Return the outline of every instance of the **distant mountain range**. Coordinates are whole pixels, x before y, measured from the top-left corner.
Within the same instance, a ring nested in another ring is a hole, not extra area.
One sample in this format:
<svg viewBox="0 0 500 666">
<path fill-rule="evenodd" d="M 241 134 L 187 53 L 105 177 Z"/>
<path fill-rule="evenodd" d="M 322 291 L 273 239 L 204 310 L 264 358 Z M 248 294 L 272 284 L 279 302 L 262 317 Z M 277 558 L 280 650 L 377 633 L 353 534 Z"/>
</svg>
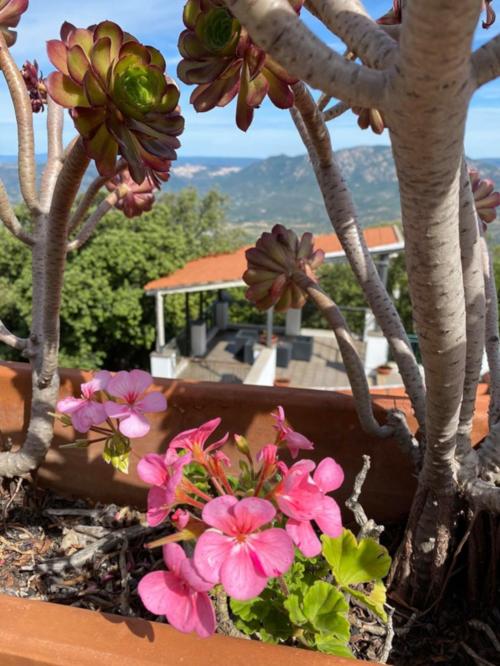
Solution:
<svg viewBox="0 0 500 666">
<path fill-rule="evenodd" d="M 186 187 L 196 187 L 202 194 L 215 187 L 230 198 L 229 215 L 231 222 L 253 229 L 264 227 L 276 222 L 288 223 L 298 229 L 311 229 L 315 231 L 326 231 L 330 227 L 308 158 L 304 155 L 293 157 L 279 155 L 268 159 L 181 157 L 174 164 L 171 177 L 163 190 L 176 192 Z M 390 148 L 382 146 L 370 147 L 362 146 L 338 151 L 337 156 L 341 169 L 352 191 L 362 224 L 367 226 L 400 218 L 398 186 Z M 16 159 L 10 156 L 0 157 L 0 176 L 14 201 L 20 198 L 17 181 Z M 469 161 L 486 177 L 491 177 L 500 187 L 500 158 Z M 40 170 L 45 156 L 39 156 Z"/>
</svg>

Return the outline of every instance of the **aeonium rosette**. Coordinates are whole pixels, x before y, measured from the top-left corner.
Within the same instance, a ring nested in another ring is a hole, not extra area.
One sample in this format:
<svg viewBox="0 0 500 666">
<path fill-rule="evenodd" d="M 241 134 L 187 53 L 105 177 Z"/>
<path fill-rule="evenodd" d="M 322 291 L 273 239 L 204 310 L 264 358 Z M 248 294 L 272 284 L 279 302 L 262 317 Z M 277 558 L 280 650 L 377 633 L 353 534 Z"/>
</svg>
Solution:
<svg viewBox="0 0 500 666">
<path fill-rule="evenodd" d="M 217 106 L 227 106 L 237 95 L 236 123 L 241 130 L 246 131 L 251 124 L 255 108 L 259 107 L 266 96 L 279 108 L 287 109 L 293 106 L 294 97 L 291 85 L 297 81 L 291 76 L 267 54 L 253 43 L 246 30 L 232 15 L 230 11 L 221 0 L 189 0 L 185 6 L 183 18 L 186 29 L 179 37 L 179 50 L 183 58 L 178 67 L 178 76 L 185 84 L 198 84 L 191 97 L 191 102 L 197 111 L 206 112 Z M 304 0 L 289 0 L 293 8 L 299 13 Z"/>
<path fill-rule="evenodd" d="M 262 234 L 254 247 L 246 251 L 248 267 L 242 278 L 249 287 L 246 293 L 246 298 L 256 305 L 259 310 L 266 310 L 273 306 L 278 311 L 285 311 L 291 308 L 302 308 L 307 300 L 307 294 L 296 282 L 294 278 L 296 273 L 304 273 L 310 278 L 316 281 L 314 272 L 322 263 L 324 259 L 324 253 L 321 249 L 315 250 L 313 244 L 313 237 L 311 233 L 307 232 L 303 234 L 300 240 L 292 229 L 288 229 L 279 224 L 274 226 L 271 232 Z"/>
<path fill-rule="evenodd" d="M 16 31 L 11 29 L 18 25 L 22 14 L 28 9 L 29 0 L 0 0 L 0 32 L 5 40 L 6 43 L 9 47 L 15 44 L 17 37 Z"/>
<path fill-rule="evenodd" d="M 142 184 L 150 171 L 168 173 L 171 161 L 176 159 L 176 150 L 180 145 L 178 138 L 184 127 L 184 120 L 180 113 L 178 86 L 165 74 L 166 64 L 161 52 L 150 46 L 145 46 L 110 20 L 82 30 L 68 23 L 62 24 L 61 39 L 48 41 L 48 56 L 57 70 L 48 77 L 47 86 L 50 96 L 60 105 L 69 109 L 76 128 L 82 137 L 89 156 L 94 160 L 101 176 L 114 176 L 116 160 L 119 154 L 127 161 L 131 176 L 137 184 Z"/>
<path fill-rule="evenodd" d="M 131 177 L 129 169 L 127 168 L 120 171 L 110 180 L 106 184 L 108 191 L 112 192 L 125 189 L 125 194 L 118 197 L 115 207 L 123 212 L 126 217 L 131 218 L 137 217 L 151 210 L 155 201 L 155 192 L 159 191 L 159 182 L 168 180 L 169 174 L 165 174 L 150 172 L 146 177 L 142 183 L 138 184 Z"/>
<path fill-rule="evenodd" d="M 127 473 L 131 448 L 131 440 L 146 436 L 150 430 L 150 423 L 144 414 L 165 411 L 167 404 L 164 395 L 157 391 L 147 391 L 153 381 L 149 373 L 137 369 L 130 372 L 122 371 L 114 375 L 107 371 L 97 372 L 90 381 L 83 383 L 80 388 L 80 397 L 71 396 L 59 400 L 57 404 L 58 419 L 66 426 L 72 425 L 78 433 L 94 433 L 98 436 L 94 439 L 84 438 L 64 447 L 86 448 L 95 443 L 104 442 L 103 459 L 121 471 Z"/>
<path fill-rule="evenodd" d="M 149 485 L 147 522 L 152 526 L 159 525 L 169 518 L 174 532 L 151 543 L 149 547 L 163 546 L 167 570 L 149 573 L 139 582 L 138 593 L 147 609 L 163 615 L 179 630 L 206 636 L 215 631 L 212 606 L 208 594 L 219 586 L 234 600 L 244 602 L 260 595 L 274 579 L 281 579 L 291 568 L 297 556 L 295 546 L 307 557 L 317 556 L 321 549 L 319 534 L 338 536 L 342 530 L 339 506 L 328 493 L 338 488 L 343 482 L 343 469 L 331 458 L 325 458 L 318 466 L 311 460 L 300 460 L 288 469 L 279 454 L 288 450 L 295 456 L 302 450 L 311 451 L 314 446 L 310 440 L 287 425 L 282 407 L 274 415 L 275 443 L 264 445 L 254 457 L 247 439 L 235 435 L 234 452 L 241 455 L 237 474 L 230 473 L 230 461 L 220 448 L 228 439 L 227 435 L 209 444 L 209 439 L 221 423 L 221 418 L 212 419 L 198 427 L 180 433 L 171 440 L 165 454 L 149 453 L 139 462 L 137 470 L 142 480 Z M 193 559 L 189 559 L 177 542 L 194 541 Z"/>
</svg>

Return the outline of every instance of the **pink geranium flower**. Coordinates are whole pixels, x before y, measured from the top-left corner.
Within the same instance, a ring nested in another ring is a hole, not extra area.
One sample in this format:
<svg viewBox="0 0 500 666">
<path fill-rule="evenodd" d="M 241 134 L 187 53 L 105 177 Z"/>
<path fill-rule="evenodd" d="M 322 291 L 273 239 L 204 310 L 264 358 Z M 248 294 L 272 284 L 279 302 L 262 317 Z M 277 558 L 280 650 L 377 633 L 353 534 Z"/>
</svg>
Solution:
<svg viewBox="0 0 500 666">
<path fill-rule="evenodd" d="M 203 521 L 215 529 L 209 529 L 201 535 L 196 545 L 194 556 L 195 567 L 202 577 L 215 584 L 221 582 L 228 594 L 238 600 L 245 600 L 258 596 L 266 586 L 269 578 L 280 576 L 290 568 L 294 558 L 294 549 L 291 539 L 282 528 L 273 528 L 257 531 L 273 520 L 276 510 L 268 500 L 252 497 L 239 500 L 235 496 L 225 495 L 214 499 L 205 505 L 202 515 Z"/>
<path fill-rule="evenodd" d="M 137 470 L 139 477 L 146 483 L 153 486 L 148 493 L 148 501 L 147 521 L 149 525 L 156 526 L 166 519 L 172 507 L 176 501 L 176 491 L 182 479 L 183 473 L 183 467 L 191 461 L 191 452 L 179 457 L 176 451 L 169 449 L 165 455 L 153 454 L 147 454 L 138 462 Z"/>
<path fill-rule="evenodd" d="M 294 464 L 289 470 L 284 467 L 284 477 L 273 493 L 280 509 L 289 519 L 286 525 L 286 530 L 299 550 L 307 557 L 313 557 L 321 553 L 321 544 L 311 523 L 314 520 L 322 532 L 332 537 L 338 537 L 342 531 L 342 526 L 340 509 L 334 499 L 325 494 L 337 489 L 342 485 L 344 478 L 342 468 L 331 458 L 325 458 L 317 467 L 311 479 L 310 473 L 315 467 L 315 463 L 307 459 Z"/>
<path fill-rule="evenodd" d="M 108 417 L 119 419 L 119 431 L 128 438 L 138 438 L 143 437 L 150 431 L 150 425 L 144 414 L 148 412 L 157 412 L 164 411 L 167 406 L 166 398 L 159 392 L 151 392 L 144 395 L 145 390 L 152 384 L 152 376 L 144 371 L 135 369 L 130 372 L 122 371 L 113 376 L 108 383 L 107 390 L 109 394 L 122 400 L 122 404 L 111 401 L 105 403 L 104 407 Z"/>
<path fill-rule="evenodd" d="M 211 444 L 205 448 L 205 444 L 207 440 L 221 423 L 221 418 L 215 418 L 205 423 L 197 428 L 184 431 L 177 435 L 169 444 L 169 448 L 174 449 L 185 449 L 193 453 L 193 460 L 205 464 L 207 460 L 207 454 L 223 446 L 226 442 L 228 438 L 228 433 L 221 439 Z"/>
<path fill-rule="evenodd" d="M 278 406 L 276 414 L 272 414 L 276 422 L 274 427 L 278 432 L 278 438 L 280 442 L 284 442 L 287 446 L 293 459 L 296 459 L 300 450 L 314 450 L 314 444 L 307 438 L 286 425 L 285 420 L 285 415 L 283 407 Z"/>
<path fill-rule="evenodd" d="M 169 570 L 165 571 L 157 571 L 146 574 L 139 583 L 138 592 L 144 606 L 151 612 L 158 615 L 165 615 L 169 623 L 178 630 L 186 633 L 195 632 L 202 637 L 208 637 L 214 633 L 216 624 L 214 609 L 207 593 L 213 586 L 210 582 L 203 580 L 196 571 L 191 560 L 186 555 L 180 545 L 174 543 L 165 545 L 163 549 L 164 560 Z"/>
<path fill-rule="evenodd" d="M 99 371 L 94 375 L 93 379 L 88 382 L 81 385 L 81 398 L 71 397 L 65 398 L 57 402 L 57 411 L 71 416 L 72 423 L 74 427 L 78 432 L 85 433 L 93 426 L 99 425 L 106 420 L 106 414 L 103 404 L 94 400 L 95 394 L 102 390 L 105 390 L 111 377 L 109 371 Z"/>
</svg>

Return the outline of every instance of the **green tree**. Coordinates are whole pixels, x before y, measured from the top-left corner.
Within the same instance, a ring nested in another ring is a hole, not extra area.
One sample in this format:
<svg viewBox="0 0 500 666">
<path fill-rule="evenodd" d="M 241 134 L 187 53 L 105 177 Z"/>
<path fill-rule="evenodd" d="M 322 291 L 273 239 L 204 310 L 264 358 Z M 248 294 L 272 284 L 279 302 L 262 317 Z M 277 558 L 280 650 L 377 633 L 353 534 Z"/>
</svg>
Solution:
<svg viewBox="0 0 500 666">
<path fill-rule="evenodd" d="M 148 367 L 148 353 L 154 345 L 155 333 L 154 299 L 144 294 L 143 287 L 149 281 L 169 274 L 197 256 L 230 250 L 242 243 L 242 236 L 238 231 L 228 228 L 225 217 L 226 199 L 215 190 L 202 197 L 192 188 L 176 194 L 164 194 L 151 212 L 130 220 L 117 211 L 112 211 L 101 221 L 92 238 L 82 250 L 68 257 L 61 314 L 61 365 L 92 368 L 105 367 L 113 370 L 131 367 Z M 23 336 L 28 333 L 31 298 L 31 272 L 28 250 L 0 227 L 0 317 L 13 332 Z M 174 334 L 184 323 L 183 299 L 171 297 L 166 300 L 167 337 Z M 18 358 L 15 351 L 2 345 L 2 355 L 6 358 Z"/>
</svg>

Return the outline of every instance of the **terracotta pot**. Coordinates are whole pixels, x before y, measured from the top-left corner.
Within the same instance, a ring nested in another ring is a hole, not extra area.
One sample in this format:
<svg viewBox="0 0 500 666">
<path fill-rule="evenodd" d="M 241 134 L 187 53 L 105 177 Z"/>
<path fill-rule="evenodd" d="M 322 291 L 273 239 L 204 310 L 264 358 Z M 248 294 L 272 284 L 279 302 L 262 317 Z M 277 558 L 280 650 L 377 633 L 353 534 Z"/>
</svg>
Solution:
<svg viewBox="0 0 500 666">
<path fill-rule="evenodd" d="M 332 455 L 345 468 L 346 481 L 336 497 L 341 505 L 351 491 L 354 476 L 361 468 L 363 452 L 372 456 L 372 467 L 361 498 L 368 515 L 383 523 L 401 520 L 407 512 L 416 485 L 410 465 L 394 440 L 380 440 L 365 434 L 360 429 L 351 396 L 322 391 L 156 380 L 156 389 L 165 392 L 169 405 L 167 413 L 151 415 L 152 427 L 148 437 L 135 442 L 130 475 L 123 476 L 101 461 L 101 446 L 85 450 L 59 449 L 58 445 L 72 440 L 73 432 L 58 425 L 53 445 L 38 475 L 39 482 L 64 493 L 142 507 L 146 497 L 145 487 L 136 475 L 137 460 L 147 452 L 164 451 L 171 437 L 182 430 L 194 427 L 215 416 L 222 416 L 224 429 L 246 435 L 254 451 L 271 440 L 273 420 L 269 413 L 282 404 L 292 426 L 315 442 L 314 458 Z M 48 666 L 104 664 L 108 666 L 137 666 L 145 664 L 188 664 L 192 666 L 230 665 L 280 666 L 348 666 L 351 661 L 300 650 L 217 636 L 207 641 L 183 635 L 164 625 L 34 601 L 19 600 L 0 595 L 0 665 L 5 666 L 41 665 Z M 30 379 L 29 366 L 22 364 L 0 364 L 0 432 L 17 444 L 21 444 L 29 413 Z M 61 370 L 61 395 L 71 394 L 88 375 L 78 370 Z M 384 396 L 375 400 L 375 415 L 382 423 L 387 408 L 393 408 L 393 401 Z M 235 448 L 227 446 L 226 453 L 235 459 Z"/>
<path fill-rule="evenodd" d="M 393 369 L 389 366 L 381 365 L 383 366 L 379 366 L 376 370 L 377 374 L 382 375 L 389 375 Z"/>
</svg>

